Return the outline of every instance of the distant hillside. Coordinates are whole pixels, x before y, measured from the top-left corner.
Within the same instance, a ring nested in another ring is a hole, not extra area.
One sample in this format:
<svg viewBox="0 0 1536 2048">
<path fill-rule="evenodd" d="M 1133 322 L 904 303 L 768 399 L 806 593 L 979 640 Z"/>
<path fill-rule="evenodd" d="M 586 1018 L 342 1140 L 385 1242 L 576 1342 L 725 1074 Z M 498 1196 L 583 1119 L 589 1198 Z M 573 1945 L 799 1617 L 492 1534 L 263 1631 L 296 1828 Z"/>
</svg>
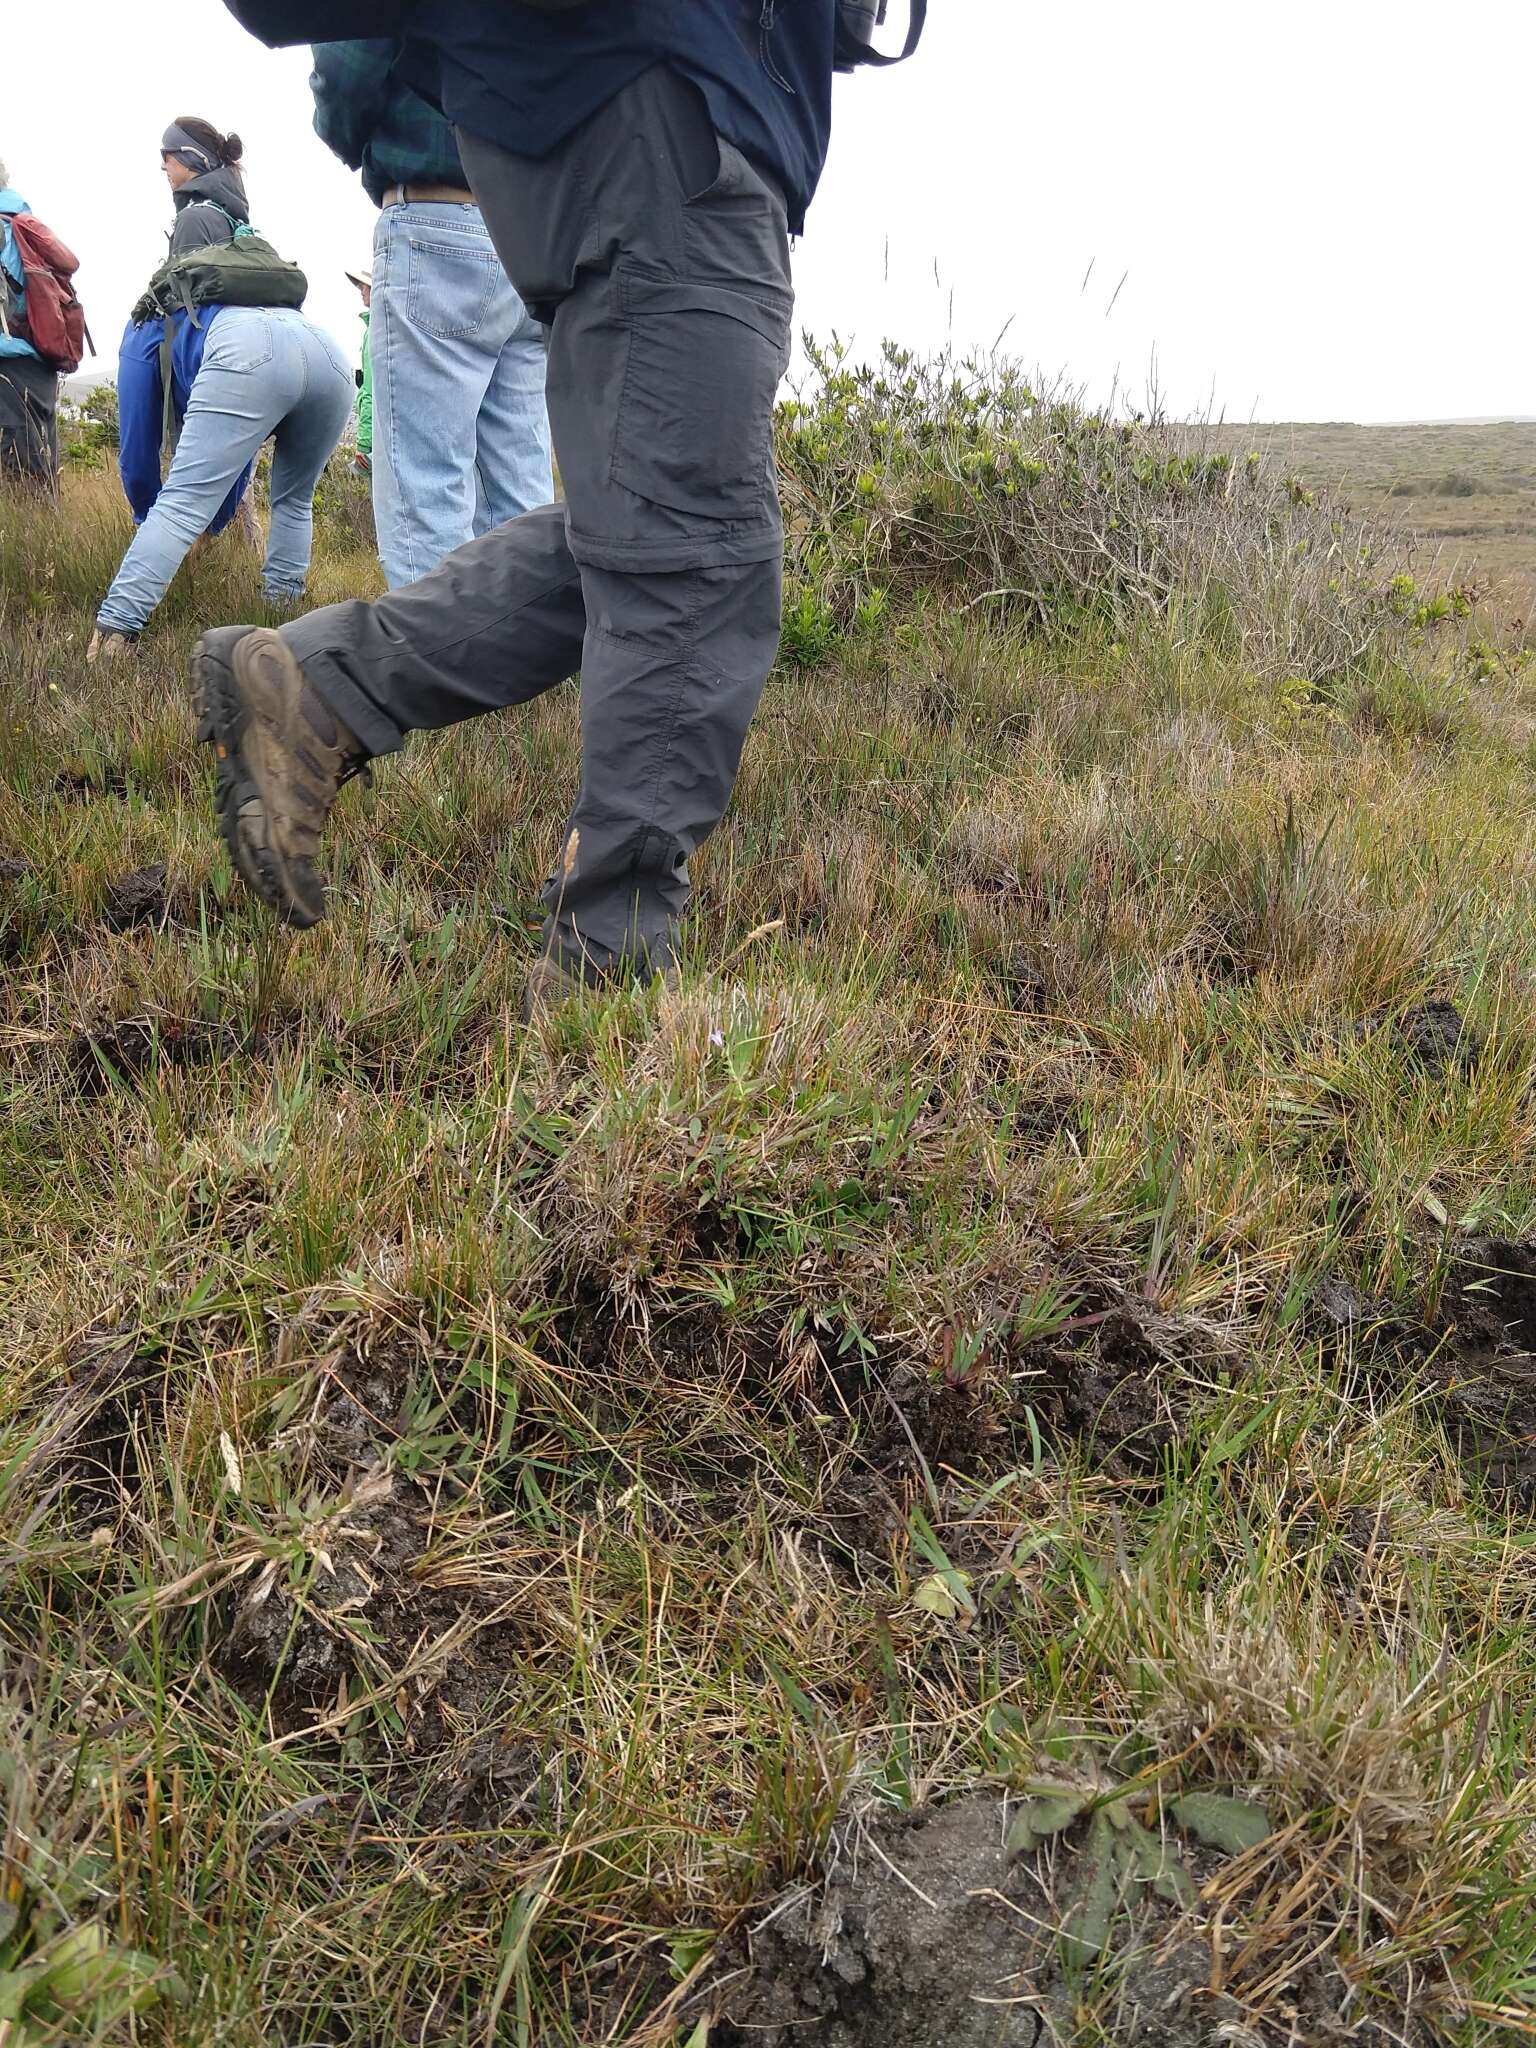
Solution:
<svg viewBox="0 0 1536 2048">
<path fill-rule="evenodd" d="M 114 382 L 114 370 L 106 366 L 90 369 L 83 369 L 63 379 L 63 396 L 74 402 L 79 402 L 100 385 Z"/>
<path fill-rule="evenodd" d="M 1240 452 L 1258 448 L 1306 481 L 1338 487 L 1360 508 L 1374 510 L 1416 533 L 1437 552 L 1441 568 L 1457 576 L 1480 570 L 1505 583 L 1521 609 L 1536 603 L 1536 418 L 1498 421 L 1424 422 L 1390 425 L 1278 423 L 1223 426 L 1212 430 L 1221 446 Z"/>
</svg>

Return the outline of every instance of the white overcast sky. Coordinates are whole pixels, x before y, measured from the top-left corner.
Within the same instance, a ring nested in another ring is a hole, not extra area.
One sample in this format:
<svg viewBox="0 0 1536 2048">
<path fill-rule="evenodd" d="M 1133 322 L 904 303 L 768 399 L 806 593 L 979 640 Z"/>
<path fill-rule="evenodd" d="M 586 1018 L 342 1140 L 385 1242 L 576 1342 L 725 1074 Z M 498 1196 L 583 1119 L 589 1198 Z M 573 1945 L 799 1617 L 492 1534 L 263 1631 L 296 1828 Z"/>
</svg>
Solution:
<svg viewBox="0 0 1536 2048">
<path fill-rule="evenodd" d="M 1522 0 L 1102 0 L 932 0 L 928 40 L 907 68 L 838 81 L 831 161 L 796 259 L 800 324 L 872 348 L 886 333 L 921 347 L 994 343 L 1104 400 L 1116 389 L 1139 401 L 1153 373 L 1170 408 L 1258 419 L 1387 419 L 1536 414 L 1536 295 L 1532 259 L 1536 8 Z M 125 313 L 162 252 L 170 201 L 158 167 L 158 136 L 172 115 L 195 112 L 244 137 L 254 221 L 312 275 L 311 312 L 352 346 L 357 301 L 341 274 L 370 250 L 373 211 L 355 180 L 312 135 L 306 51 L 267 52 L 237 28 L 218 0 L 182 0 L 161 10 L 97 0 L 59 10 L 5 0 L 0 154 L 33 205 L 82 256 L 81 288 L 99 347 L 112 358 Z"/>
</svg>

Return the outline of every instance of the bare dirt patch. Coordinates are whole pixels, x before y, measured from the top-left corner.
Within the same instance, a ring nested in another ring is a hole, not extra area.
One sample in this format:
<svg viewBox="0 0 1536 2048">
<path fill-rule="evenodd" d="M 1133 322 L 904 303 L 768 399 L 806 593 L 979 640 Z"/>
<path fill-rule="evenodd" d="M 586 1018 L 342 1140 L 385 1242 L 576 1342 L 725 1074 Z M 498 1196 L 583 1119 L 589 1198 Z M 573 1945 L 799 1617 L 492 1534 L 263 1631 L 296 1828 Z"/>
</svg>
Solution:
<svg viewBox="0 0 1536 2048">
<path fill-rule="evenodd" d="M 125 875 L 107 887 L 103 901 L 103 918 L 111 930 L 122 931 L 140 924 L 162 922 L 167 913 L 166 866 L 162 863 L 156 863 Z"/>
<path fill-rule="evenodd" d="M 1007 1851 L 1008 1811 L 998 1792 L 980 1790 L 909 1815 L 840 1824 L 834 1834 L 822 1876 L 752 1913 L 721 1947 L 698 2005 L 718 2015 L 709 2040 L 727 2048 L 938 2048 L 1052 2048 L 1073 2041 L 1082 1965 L 1070 1961 L 1062 1943 L 1063 1905 L 1083 1884 L 1080 1848 L 1018 1858 Z M 1091 1970 L 1092 1997 L 1107 2026 L 1096 2038 L 1135 2042 L 1138 2048 L 1260 2048 L 1305 2042 L 1312 2048 L 1426 2048 L 1432 2036 L 1405 1996 L 1379 2017 L 1365 2010 L 1331 1955 L 1314 1955 L 1257 2010 L 1218 1985 L 1211 1940 L 1199 1917 L 1160 1903 L 1123 1920 L 1113 1948 Z M 1220 1868 L 1220 1859 L 1203 1850 L 1192 1874 L 1204 1879 Z"/>
<path fill-rule="evenodd" d="M 1454 1282 L 1441 1309 L 1447 1320 L 1442 1343 L 1430 1362 L 1442 1385 L 1446 1426 L 1461 1453 L 1493 1489 L 1512 1495 L 1526 1512 L 1536 1508 L 1536 1243 L 1484 1238 L 1463 1242 Z"/>
<path fill-rule="evenodd" d="M 444 1808 L 458 1796 L 482 1810 L 507 1779 L 506 1801 L 528 1776 L 523 1754 L 501 1760 L 497 1741 L 476 1742 L 515 1674 L 522 1634 L 494 1591 L 436 1583 L 428 1553 L 438 1529 L 434 1491 L 391 1467 L 408 1385 L 428 1363 L 405 1337 L 346 1359 L 318 1418 L 315 1442 L 336 1489 L 311 1515 L 302 1540 L 303 1562 L 291 1558 L 252 1577 L 234 1604 L 215 1659 L 221 1672 L 250 1704 L 262 1706 L 283 1729 L 336 1726 L 345 1706 L 419 1761 L 408 1765 L 398 1791 L 403 1805 Z"/>
<path fill-rule="evenodd" d="M 116 1081 L 136 1083 L 158 1067 L 181 1069 L 206 1065 L 245 1049 L 240 1034 L 229 1026 L 216 1026 L 201 1020 L 164 1017 L 131 1017 L 72 1034 L 64 1043 L 61 1060 L 67 1077 L 81 1097 L 94 1098 L 106 1094 Z"/>
<path fill-rule="evenodd" d="M 1468 1075 L 1476 1066 L 1482 1050 L 1481 1041 L 1451 1002 L 1443 999 L 1433 999 L 1404 1010 L 1381 1013 L 1358 1024 L 1355 1036 L 1362 1038 L 1383 1029 L 1390 1033 L 1392 1043 L 1403 1055 L 1433 1075 L 1455 1071 Z"/>
<path fill-rule="evenodd" d="M 1026 1374 L 1020 1394 L 1047 1433 L 1079 1441 L 1096 1466 L 1112 1478 L 1133 1479 L 1155 1473 L 1184 1436 L 1197 1386 L 1230 1374 L 1234 1355 L 1233 1341 L 1221 1327 L 1198 1318 L 1169 1316 L 1129 1296 L 1110 1297 L 1101 1290 L 1086 1290 L 1081 1309 L 1062 1335 L 1030 1345 L 1019 1360 Z"/>
<path fill-rule="evenodd" d="M 1461 1459 L 1493 1491 L 1511 1497 L 1524 1513 L 1536 1511 L 1536 1241 L 1480 1237 L 1460 1241 L 1450 1280 L 1436 1304 L 1417 1313 L 1382 1300 L 1331 1274 L 1321 1278 L 1312 1303 L 1325 1327 L 1345 1340 L 1389 1383 L 1425 1387 Z"/>
<path fill-rule="evenodd" d="M 166 1365 L 158 1350 L 130 1326 L 96 1329 L 81 1340 L 69 1365 L 67 1381 L 52 1406 L 46 1429 L 31 1462 L 44 1486 L 60 1499 L 65 1523 L 80 1536 L 112 1522 L 138 1497 L 141 1486 L 140 1454 L 146 1433 L 164 1428 Z"/>
<path fill-rule="evenodd" d="M 128 776 L 120 769 L 100 768 L 95 770 L 63 770 L 55 777 L 52 787 L 56 794 L 73 801 L 89 801 L 102 795 L 125 800 L 129 793 Z"/>
</svg>

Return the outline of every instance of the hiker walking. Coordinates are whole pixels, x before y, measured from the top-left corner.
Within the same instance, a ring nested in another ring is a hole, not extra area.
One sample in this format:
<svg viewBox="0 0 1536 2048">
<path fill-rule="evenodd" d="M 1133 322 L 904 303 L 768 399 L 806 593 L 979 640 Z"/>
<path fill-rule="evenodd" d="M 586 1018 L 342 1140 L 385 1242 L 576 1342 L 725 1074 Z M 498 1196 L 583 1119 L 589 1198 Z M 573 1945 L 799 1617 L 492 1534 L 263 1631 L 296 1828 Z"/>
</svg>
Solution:
<svg viewBox="0 0 1536 2048">
<path fill-rule="evenodd" d="M 274 632 L 234 625 L 205 633 L 194 656 L 194 689 L 220 760 L 215 800 L 223 833 L 246 883 L 296 925 L 325 915 L 319 838 L 342 780 L 368 757 L 398 749 L 409 731 L 440 727 L 533 698 L 581 670 L 582 781 L 546 895 L 545 951 L 529 982 L 529 1009 L 547 1006 L 587 984 L 672 971 L 689 890 L 688 858 L 719 822 L 778 640 L 783 546 L 772 437 L 775 396 L 790 355 L 790 235 L 801 228 L 828 146 L 833 68 L 864 53 L 876 9 L 837 1 L 637 0 L 508 7 L 485 0 L 447 0 L 413 15 L 407 66 L 423 51 L 498 254 L 528 306 L 549 329 L 549 408 L 566 503 L 533 511 L 458 550 L 431 575 L 378 601 L 329 605 Z M 320 16 L 334 33 L 369 15 L 359 0 L 227 0 L 244 22 L 280 42 Z"/>
<path fill-rule="evenodd" d="M 251 224 L 243 167 L 243 142 L 237 133 L 224 134 L 202 117 L 186 115 L 172 120 L 161 140 L 161 165 L 172 194 L 175 213 L 169 239 L 169 255 L 175 257 L 199 248 L 226 245 Z M 238 545 L 259 556 L 263 548 L 263 536 L 249 492 L 250 477 L 248 473 L 197 543 L 200 548 L 230 528 Z M 124 472 L 124 484 L 132 505 L 135 499 Z"/>
<path fill-rule="evenodd" d="M 312 82 L 317 132 L 334 152 L 355 169 L 380 212 L 374 239 L 368 350 L 372 379 L 371 455 L 375 520 L 381 561 L 392 589 L 424 575 L 461 544 L 553 498 L 542 330 L 499 265 L 447 120 L 398 76 L 401 44 L 372 38 L 315 44 Z"/>
<path fill-rule="evenodd" d="M 301 314 L 307 281 L 258 235 L 241 233 L 223 244 L 200 243 L 166 262 L 135 309 L 121 351 L 119 388 L 123 478 L 139 529 L 100 608 L 87 657 L 91 662 L 131 655 L 145 625 L 195 542 L 232 512 L 263 441 L 273 436 L 270 538 L 265 551 L 262 586 L 269 601 L 288 605 L 301 599 L 311 558 L 314 488 L 352 413 L 352 375 L 332 338 Z M 162 486 L 159 461 L 163 427 L 175 442 L 174 456 Z"/>
<path fill-rule="evenodd" d="M 51 492 L 56 488 L 59 463 L 57 412 L 60 376 L 78 369 L 86 344 L 84 318 L 72 285 L 77 260 L 55 234 L 36 218 L 23 195 L 10 184 L 6 167 L 0 163 L 0 479 L 21 481 Z"/>
<path fill-rule="evenodd" d="M 354 467 L 366 475 L 371 472 L 373 437 L 373 402 L 371 336 L 372 266 L 364 265 L 357 271 L 346 271 L 345 276 L 358 290 L 362 300 L 361 318 L 363 333 L 359 366 L 356 371 L 355 437 L 356 451 Z"/>
</svg>

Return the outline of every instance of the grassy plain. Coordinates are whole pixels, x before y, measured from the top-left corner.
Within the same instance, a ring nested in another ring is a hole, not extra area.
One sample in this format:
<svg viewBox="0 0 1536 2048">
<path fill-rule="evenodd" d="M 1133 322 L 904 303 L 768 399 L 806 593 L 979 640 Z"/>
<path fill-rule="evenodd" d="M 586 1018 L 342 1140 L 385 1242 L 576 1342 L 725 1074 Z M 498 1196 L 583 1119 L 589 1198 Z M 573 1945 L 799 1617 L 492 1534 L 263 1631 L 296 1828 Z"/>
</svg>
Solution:
<svg viewBox="0 0 1536 2048">
<path fill-rule="evenodd" d="M 1418 537 L 1421 568 L 1455 580 L 1480 572 L 1494 581 L 1500 604 L 1524 623 L 1536 610 L 1536 420 L 1498 423 L 1372 425 L 1288 424 L 1226 430 L 1230 443 L 1261 448 L 1269 460 L 1337 490 L 1356 505 L 1399 523 Z"/>
<path fill-rule="evenodd" d="M 1536 676 L 1495 629 L 1441 607 L 1394 541 L 1286 480 L 1323 456 L 1221 465 L 1000 385 L 978 390 L 893 357 L 783 420 L 792 563 L 786 638 L 728 822 L 697 863 L 699 909 L 681 989 L 618 991 L 525 1029 L 517 1014 L 534 902 L 576 774 L 575 693 L 413 746 L 338 807 L 330 922 L 293 937 L 239 892 L 214 835 L 182 677 L 200 623 L 253 614 L 253 568 L 216 552 L 187 573 L 128 674 L 85 668 L 89 616 L 127 531 L 108 476 L 70 475 L 59 510 L 0 504 L 0 2043 L 206 2048 L 635 2043 L 644 2048 L 1011 2048 L 1020 2043 L 1492 2043 L 1535 2035 L 1536 1405 Z M 374 587 L 344 478 L 327 483 L 317 596 Z M 1472 465 L 1426 442 L 1422 472 Z"/>
</svg>

